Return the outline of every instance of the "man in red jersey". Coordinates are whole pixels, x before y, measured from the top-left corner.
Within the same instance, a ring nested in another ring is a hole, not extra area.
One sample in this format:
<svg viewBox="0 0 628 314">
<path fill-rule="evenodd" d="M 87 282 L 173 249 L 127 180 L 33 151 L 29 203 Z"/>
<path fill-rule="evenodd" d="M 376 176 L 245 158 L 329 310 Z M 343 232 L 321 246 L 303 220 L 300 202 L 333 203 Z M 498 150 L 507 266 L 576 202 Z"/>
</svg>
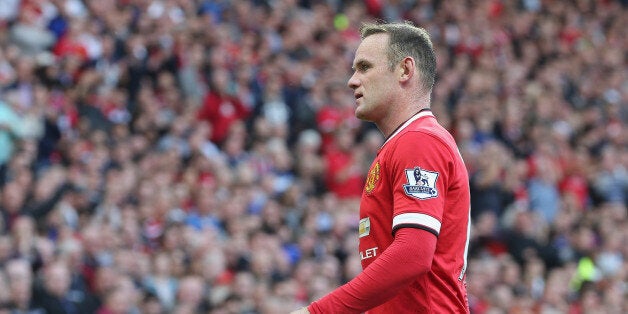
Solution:
<svg viewBox="0 0 628 314">
<path fill-rule="evenodd" d="M 354 72 L 348 83 L 356 98 L 355 116 L 363 120 L 374 122 L 387 139 L 380 149 L 369 171 L 361 200 L 359 231 L 359 249 L 363 270 L 357 277 L 318 300 L 293 313 L 469 313 L 465 283 L 466 258 L 468 246 L 470 223 L 470 195 L 467 171 L 453 138 L 436 120 L 430 110 L 430 96 L 436 73 L 436 61 L 431 41 L 426 30 L 407 24 L 391 24 L 366 24 L 361 29 L 362 41 L 356 52 L 353 64 Z"/>
</svg>

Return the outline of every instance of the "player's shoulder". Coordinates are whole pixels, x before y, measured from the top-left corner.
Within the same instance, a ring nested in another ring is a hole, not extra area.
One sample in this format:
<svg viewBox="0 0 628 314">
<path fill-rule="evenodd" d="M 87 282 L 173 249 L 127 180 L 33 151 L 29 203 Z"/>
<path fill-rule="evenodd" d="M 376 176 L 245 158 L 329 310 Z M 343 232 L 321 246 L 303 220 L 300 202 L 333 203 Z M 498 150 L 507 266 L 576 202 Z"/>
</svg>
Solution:
<svg viewBox="0 0 628 314">
<path fill-rule="evenodd" d="M 399 132 L 395 137 L 389 139 L 382 150 L 387 152 L 385 154 L 394 159 L 406 153 L 413 155 L 420 151 L 422 154 L 431 156 L 443 154 L 453 157 L 457 150 L 457 146 L 451 135 L 442 127 L 436 123 L 425 123 L 415 124 L 413 123 Z"/>
<path fill-rule="evenodd" d="M 427 117 L 411 124 L 399 133 L 399 135 L 396 140 L 399 142 L 403 142 L 410 141 L 414 142 L 418 141 L 423 142 L 430 142 L 434 141 L 439 142 L 448 146 L 455 145 L 454 140 L 450 133 L 443 127 L 432 117 L 431 119 Z"/>
</svg>

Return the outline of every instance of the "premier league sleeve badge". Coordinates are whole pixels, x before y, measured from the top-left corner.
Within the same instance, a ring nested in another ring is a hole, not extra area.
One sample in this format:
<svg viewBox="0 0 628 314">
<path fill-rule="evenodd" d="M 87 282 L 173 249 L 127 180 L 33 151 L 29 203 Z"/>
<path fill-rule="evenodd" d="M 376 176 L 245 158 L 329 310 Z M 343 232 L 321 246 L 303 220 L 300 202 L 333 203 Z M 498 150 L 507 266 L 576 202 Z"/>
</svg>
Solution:
<svg viewBox="0 0 628 314">
<path fill-rule="evenodd" d="M 436 188 L 436 181 L 440 173 L 423 169 L 416 167 L 412 169 L 405 169 L 405 172 L 407 180 L 407 184 L 404 184 L 403 187 L 405 194 L 412 197 L 423 200 L 438 197 L 438 192 Z"/>
</svg>

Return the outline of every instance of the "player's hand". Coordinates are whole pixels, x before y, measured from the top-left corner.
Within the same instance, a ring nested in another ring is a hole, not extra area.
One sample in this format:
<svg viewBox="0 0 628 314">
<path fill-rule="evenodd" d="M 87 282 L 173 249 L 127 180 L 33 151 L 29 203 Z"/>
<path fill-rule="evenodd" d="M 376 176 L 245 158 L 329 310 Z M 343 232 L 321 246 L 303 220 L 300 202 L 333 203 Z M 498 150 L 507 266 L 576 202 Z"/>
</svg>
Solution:
<svg viewBox="0 0 628 314">
<path fill-rule="evenodd" d="M 306 308 L 308 307 L 303 307 L 303 308 L 296 310 L 290 313 L 291 314 L 308 314 L 310 313 L 308 309 Z"/>
</svg>

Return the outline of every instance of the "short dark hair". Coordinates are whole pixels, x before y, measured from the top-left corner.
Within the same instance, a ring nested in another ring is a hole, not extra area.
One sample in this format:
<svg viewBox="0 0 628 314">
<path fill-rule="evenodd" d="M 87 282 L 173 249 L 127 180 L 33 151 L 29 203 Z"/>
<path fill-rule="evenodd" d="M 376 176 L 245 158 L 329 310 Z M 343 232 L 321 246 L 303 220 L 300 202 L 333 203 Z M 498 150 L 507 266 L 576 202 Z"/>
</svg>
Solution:
<svg viewBox="0 0 628 314">
<path fill-rule="evenodd" d="M 362 39 L 374 34 L 384 33 L 389 35 L 389 41 L 387 53 L 389 64 L 391 70 L 407 56 L 412 57 L 415 61 L 423 79 L 423 85 L 428 91 L 432 90 L 435 81 L 436 73 L 436 58 L 432 43 L 429 34 L 425 29 L 415 26 L 408 21 L 403 23 L 366 23 L 362 25 L 360 31 Z"/>
</svg>

